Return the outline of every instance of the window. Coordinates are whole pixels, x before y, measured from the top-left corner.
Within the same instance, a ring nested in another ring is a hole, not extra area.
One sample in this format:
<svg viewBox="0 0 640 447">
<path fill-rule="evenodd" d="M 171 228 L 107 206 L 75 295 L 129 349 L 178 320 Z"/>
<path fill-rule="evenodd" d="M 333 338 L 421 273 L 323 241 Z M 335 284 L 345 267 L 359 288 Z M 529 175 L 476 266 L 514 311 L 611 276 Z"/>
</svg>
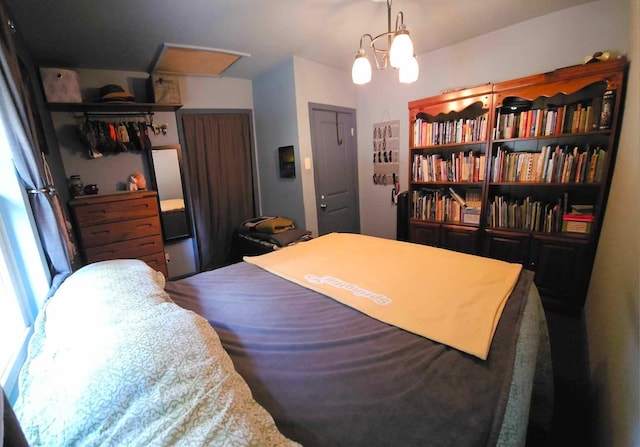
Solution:
<svg viewBox="0 0 640 447">
<path fill-rule="evenodd" d="M 8 240 L 2 217 L 0 215 L 0 341 L 0 375 L 3 385 L 7 382 L 11 367 L 16 362 L 16 358 L 26 341 L 32 319 L 29 310 L 25 308 L 26 298 L 22 284 L 16 280 L 19 276 L 11 256 L 11 250 L 7 244 Z"/>
<path fill-rule="evenodd" d="M 0 341 L 0 382 L 12 402 L 18 392 L 16 384 L 19 371 L 26 355 L 27 344 L 35 316 L 43 304 L 48 292 L 50 281 L 47 264 L 44 258 L 24 187 L 19 183 L 9 147 L 10 142 L 1 115 L 0 118 L 0 183 Z"/>
</svg>

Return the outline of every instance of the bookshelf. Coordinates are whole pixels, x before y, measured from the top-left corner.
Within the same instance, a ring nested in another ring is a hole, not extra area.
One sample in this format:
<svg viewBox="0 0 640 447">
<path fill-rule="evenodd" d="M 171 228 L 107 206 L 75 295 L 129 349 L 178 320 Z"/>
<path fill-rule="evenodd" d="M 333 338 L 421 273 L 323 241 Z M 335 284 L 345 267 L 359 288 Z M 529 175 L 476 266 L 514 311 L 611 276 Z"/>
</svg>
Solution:
<svg viewBox="0 0 640 447">
<path fill-rule="evenodd" d="M 488 85 L 449 93 L 409 103 L 410 117 L 410 146 L 409 187 L 410 239 L 415 242 L 476 254 L 480 248 L 479 237 L 486 165 L 492 96 L 492 86 Z"/>
<path fill-rule="evenodd" d="M 535 272 L 535 282 L 547 307 L 572 313 L 579 312 L 583 309 L 613 172 L 624 99 L 624 89 L 628 63 L 625 59 L 562 68 L 554 71 L 445 94 L 409 103 L 410 119 L 410 241 L 521 263 Z M 438 140 L 430 130 L 426 141 L 423 135 L 425 124 L 439 131 L 460 119 L 488 121 L 485 128 L 470 139 Z M 454 209 L 443 218 L 431 210 L 437 201 L 458 203 L 447 190 L 450 185 L 459 196 L 480 194 L 480 199 L 473 202 L 477 221 L 464 214 L 468 208 Z M 465 158 L 471 151 L 483 165 L 475 175 L 456 177 L 442 169 L 442 159 L 453 159 L 461 153 Z M 460 213 L 466 218 L 458 221 Z"/>
</svg>

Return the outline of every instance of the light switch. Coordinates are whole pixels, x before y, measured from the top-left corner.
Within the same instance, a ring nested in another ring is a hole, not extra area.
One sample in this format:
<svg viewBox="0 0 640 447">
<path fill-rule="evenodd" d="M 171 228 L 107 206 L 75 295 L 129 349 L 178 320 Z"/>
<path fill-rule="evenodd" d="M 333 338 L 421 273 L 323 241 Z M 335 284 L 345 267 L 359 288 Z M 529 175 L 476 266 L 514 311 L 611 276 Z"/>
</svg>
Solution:
<svg viewBox="0 0 640 447">
<path fill-rule="evenodd" d="M 306 170 L 310 170 L 311 168 L 311 161 L 309 157 L 305 157 L 304 160 L 304 169 Z"/>
</svg>

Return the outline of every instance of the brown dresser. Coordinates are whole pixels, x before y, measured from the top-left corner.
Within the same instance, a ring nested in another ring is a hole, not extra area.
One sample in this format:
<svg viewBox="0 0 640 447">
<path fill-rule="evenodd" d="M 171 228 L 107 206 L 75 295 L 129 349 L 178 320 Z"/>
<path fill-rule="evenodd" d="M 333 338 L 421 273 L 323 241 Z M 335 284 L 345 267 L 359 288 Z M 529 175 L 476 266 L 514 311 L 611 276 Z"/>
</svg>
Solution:
<svg viewBox="0 0 640 447">
<path fill-rule="evenodd" d="M 70 201 L 69 205 L 73 216 L 84 262 L 89 263 L 113 259 L 140 259 L 168 277 L 156 191 L 137 191 L 79 197 Z"/>
</svg>

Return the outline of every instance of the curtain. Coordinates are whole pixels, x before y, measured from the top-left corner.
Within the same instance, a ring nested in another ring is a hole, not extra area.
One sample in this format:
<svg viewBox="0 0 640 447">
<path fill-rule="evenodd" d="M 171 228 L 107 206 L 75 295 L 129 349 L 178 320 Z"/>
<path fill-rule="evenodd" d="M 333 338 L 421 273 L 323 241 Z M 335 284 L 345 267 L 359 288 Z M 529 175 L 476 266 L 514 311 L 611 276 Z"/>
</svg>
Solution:
<svg viewBox="0 0 640 447">
<path fill-rule="evenodd" d="M 1 71 L 0 82 L 0 119 L 4 125 L 18 176 L 29 194 L 30 203 L 42 246 L 49 265 L 52 280 L 50 293 L 56 290 L 59 285 L 71 271 L 71 260 L 75 254 L 75 247 L 71 241 L 70 226 L 64 215 L 60 199 L 56 192 L 49 172 L 35 136 L 33 116 L 29 107 L 29 93 L 22 82 L 19 65 L 12 42 L 9 24 L 5 17 L 6 8 L 3 12 L 2 31 L 0 43 L 0 67 Z M 0 6 L 5 6 L 3 1 Z"/>
<path fill-rule="evenodd" d="M 254 203 L 251 156 L 249 116 L 245 114 L 222 113 L 218 114 L 198 114 L 182 114 L 185 148 L 185 155 L 188 177 L 188 187 L 193 209 L 198 268 L 199 272 L 225 266 L 230 262 L 234 230 L 245 220 L 254 217 Z"/>
</svg>

